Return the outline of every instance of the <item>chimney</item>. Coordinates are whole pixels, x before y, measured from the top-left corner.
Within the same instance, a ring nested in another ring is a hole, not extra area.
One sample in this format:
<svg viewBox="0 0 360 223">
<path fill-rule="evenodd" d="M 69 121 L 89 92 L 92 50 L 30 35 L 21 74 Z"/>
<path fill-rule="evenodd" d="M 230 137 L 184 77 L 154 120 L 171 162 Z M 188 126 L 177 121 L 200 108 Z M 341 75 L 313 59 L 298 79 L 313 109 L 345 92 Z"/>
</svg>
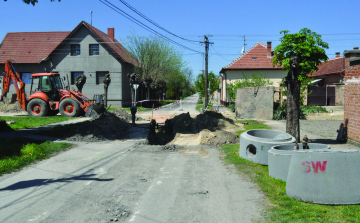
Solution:
<svg viewBox="0 0 360 223">
<path fill-rule="evenodd" d="M 272 42 L 268 41 L 270 42 L 267 42 L 267 57 L 270 58 L 272 57 L 271 50 L 271 46 Z"/>
<path fill-rule="evenodd" d="M 114 28 L 108 28 L 108 36 L 113 42 L 114 40 Z"/>
<path fill-rule="evenodd" d="M 340 52 L 336 52 L 336 58 L 340 57 Z"/>
<path fill-rule="evenodd" d="M 355 47 L 352 49 L 356 50 L 359 50 L 359 47 Z"/>
</svg>

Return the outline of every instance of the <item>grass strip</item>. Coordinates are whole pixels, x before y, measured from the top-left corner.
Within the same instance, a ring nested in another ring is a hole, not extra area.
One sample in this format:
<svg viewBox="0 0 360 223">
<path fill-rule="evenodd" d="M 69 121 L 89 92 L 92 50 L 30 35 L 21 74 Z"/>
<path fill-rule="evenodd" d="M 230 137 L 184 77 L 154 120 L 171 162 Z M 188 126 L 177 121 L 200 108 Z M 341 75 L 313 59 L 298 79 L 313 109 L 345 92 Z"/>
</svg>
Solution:
<svg viewBox="0 0 360 223">
<path fill-rule="evenodd" d="M 14 171 L 18 170 L 37 161 L 49 158 L 51 156 L 55 153 L 61 151 L 69 149 L 72 145 L 68 143 L 56 143 L 48 141 L 45 142 L 28 139 L 17 138 L 19 139 L 5 139 L 6 146 L 2 147 L 0 151 L 0 176 L 6 173 L 10 173 Z"/>
<path fill-rule="evenodd" d="M 202 105 L 197 105 L 196 108 L 196 110 L 200 112 L 201 108 L 202 110 L 204 106 Z M 208 105 L 207 109 L 209 110 L 213 108 L 213 106 L 212 105 Z"/>
<path fill-rule="evenodd" d="M 340 205 L 336 206 L 330 205 L 324 205 L 302 202 L 290 197 L 286 195 L 286 182 L 272 178 L 268 173 L 268 166 L 264 166 L 244 159 L 239 156 L 239 144 L 233 145 L 224 145 L 219 148 L 223 155 L 224 161 L 228 164 L 232 164 L 242 173 L 249 177 L 253 182 L 257 183 L 259 187 L 269 199 L 271 203 L 267 209 L 266 222 L 327 222 L 360 222 L 360 205 Z M 248 125 L 243 126 L 248 130 L 257 129 L 263 125 L 254 120 L 242 120 L 236 122 L 248 122 Z"/>
<path fill-rule="evenodd" d="M 38 117 L 25 116 L 0 116 L 0 120 L 11 121 L 15 121 L 15 124 L 9 124 L 9 128 L 10 127 L 15 130 L 29 128 L 36 127 L 53 123 L 56 123 L 73 119 L 75 118 L 70 117 L 58 116 L 54 116 Z"/>
<path fill-rule="evenodd" d="M 244 130 L 240 130 L 235 132 L 239 135 L 244 132 L 249 130 L 256 129 L 269 129 L 271 128 L 264 124 L 256 120 L 238 120 L 234 122 L 236 123 L 240 123 L 245 124 L 244 126 Z"/>
</svg>

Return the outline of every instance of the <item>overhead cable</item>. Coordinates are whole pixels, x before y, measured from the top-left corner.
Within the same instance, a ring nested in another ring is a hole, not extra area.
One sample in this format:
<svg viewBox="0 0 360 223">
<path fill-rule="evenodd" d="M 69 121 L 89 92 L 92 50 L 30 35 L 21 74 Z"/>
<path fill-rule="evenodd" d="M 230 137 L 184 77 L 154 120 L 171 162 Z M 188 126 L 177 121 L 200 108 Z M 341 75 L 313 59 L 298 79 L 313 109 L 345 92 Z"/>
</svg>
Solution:
<svg viewBox="0 0 360 223">
<path fill-rule="evenodd" d="M 143 14 L 133 7 L 123 0 L 118 0 L 122 3 L 127 7 L 146 20 L 157 27 L 170 34 L 183 40 L 190 42 L 196 42 L 198 43 L 199 41 L 187 39 L 177 35 L 171 32 L 158 24 Z"/>
<path fill-rule="evenodd" d="M 202 52 L 192 49 L 183 45 L 179 43 L 174 41 L 146 25 L 133 17 L 106 0 L 98 0 L 121 15 L 133 22 L 145 29 L 154 34 L 176 45 L 181 47 L 192 51 L 198 53 L 202 54 Z"/>
</svg>

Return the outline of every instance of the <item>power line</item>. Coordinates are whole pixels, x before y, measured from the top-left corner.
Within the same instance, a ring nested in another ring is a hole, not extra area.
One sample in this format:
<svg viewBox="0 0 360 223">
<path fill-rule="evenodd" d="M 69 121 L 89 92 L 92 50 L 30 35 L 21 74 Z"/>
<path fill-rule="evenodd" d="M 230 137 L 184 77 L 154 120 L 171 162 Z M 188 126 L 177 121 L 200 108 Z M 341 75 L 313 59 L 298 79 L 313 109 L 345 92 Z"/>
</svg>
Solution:
<svg viewBox="0 0 360 223">
<path fill-rule="evenodd" d="M 115 11 L 116 12 L 121 15 L 143 28 L 152 33 L 176 45 L 184 48 L 198 53 L 202 53 L 202 52 L 195 50 L 192 49 L 174 41 L 146 25 L 133 17 L 106 0 L 102 1 L 103 0 L 99 0 L 99 1 Z"/>
<path fill-rule="evenodd" d="M 118 0 L 122 3 L 127 7 L 146 20 L 157 27 L 170 34 L 183 40 L 190 42 L 196 42 L 198 43 L 199 41 L 187 39 L 179 36 L 175 34 L 164 28 L 152 20 L 150 19 L 146 16 L 133 7 L 123 0 Z"/>
</svg>

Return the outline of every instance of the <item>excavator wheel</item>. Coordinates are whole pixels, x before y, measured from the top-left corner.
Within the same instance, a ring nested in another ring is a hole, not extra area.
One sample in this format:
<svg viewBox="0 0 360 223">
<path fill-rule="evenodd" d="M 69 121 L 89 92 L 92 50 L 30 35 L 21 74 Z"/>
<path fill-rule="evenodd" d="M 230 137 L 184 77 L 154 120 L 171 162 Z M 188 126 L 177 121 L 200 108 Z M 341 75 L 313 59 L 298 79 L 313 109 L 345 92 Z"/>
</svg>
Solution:
<svg viewBox="0 0 360 223">
<path fill-rule="evenodd" d="M 75 117 L 79 116 L 81 110 L 80 106 L 78 102 L 71 98 L 66 98 L 61 101 L 59 106 L 59 110 L 62 116 L 69 117 Z"/>
<path fill-rule="evenodd" d="M 49 110 L 47 103 L 43 100 L 38 98 L 35 98 L 30 101 L 27 106 L 27 111 L 30 117 L 31 116 L 38 117 L 42 117 L 47 115 Z"/>
</svg>

